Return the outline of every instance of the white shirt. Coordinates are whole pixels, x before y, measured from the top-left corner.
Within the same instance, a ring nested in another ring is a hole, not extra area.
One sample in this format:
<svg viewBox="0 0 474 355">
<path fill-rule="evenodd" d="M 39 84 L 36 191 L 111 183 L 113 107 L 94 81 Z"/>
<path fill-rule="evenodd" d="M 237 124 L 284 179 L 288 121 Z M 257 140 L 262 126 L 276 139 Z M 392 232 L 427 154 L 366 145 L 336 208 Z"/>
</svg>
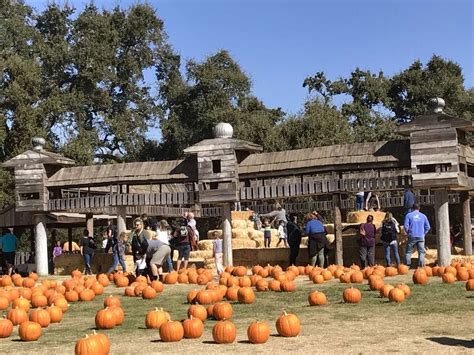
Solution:
<svg viewBox="0 0 474 355">
<path fill-rule="evenodd" d="M 157 240 L 158 240 L 167 245 L 169 245 L 170 234 L 169 231 L 165 230 L 166 231 L 158 230 L 157 233 Z"/>
</svg>

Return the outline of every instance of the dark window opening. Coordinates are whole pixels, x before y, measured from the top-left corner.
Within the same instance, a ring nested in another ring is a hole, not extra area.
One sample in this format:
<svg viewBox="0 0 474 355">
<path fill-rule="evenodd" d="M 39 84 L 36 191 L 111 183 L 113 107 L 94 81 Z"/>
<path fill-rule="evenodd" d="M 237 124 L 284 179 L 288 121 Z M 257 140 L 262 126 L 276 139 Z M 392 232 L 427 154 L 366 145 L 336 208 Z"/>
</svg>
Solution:
<svg viewBox="0 0 474 355">
<path fill-rule="evenodd" d="M 217 190 L 219 185 L 219 183 L 217 182 L 211 182 L 210 185 L 210 189 L 213 190 Z"/>
<path fill-rule="evenodd" d="M 448 163 L 444 164 L 436 164 L 418 165 L 417 168 L 420 174 L 421 173 L 435 173 L 448 172 L 452 170 L 451 167 L 452 169 L 451 163 Z"/>
<path fill-rule="evenodd" d="M 213 173 L 221 173 L 221 161 L 219 160 L 212 160 L 212 169 Z"/>
<path fill-rule="evenodd" d="M 468 177 L 474 177 L 474 165 L 472 165 L 468 164 L 467 167 L 468 172 L 467 173 Z"/>
<path fill-rule="evenodd" d="M 465 174 L 466 170 L 466 165 L 461 163 L 460 162 L 459 169 L 460 167 L 460 172 L 464 172 Z"/>
<path fill-rule="evenodd" d="M 34 192 L 36 193 L 20 193 L 19 196 L 19 200 L 23 201 L 26 200 L 39 200 L 40 198 L 39 192 Z"/>
</svg>

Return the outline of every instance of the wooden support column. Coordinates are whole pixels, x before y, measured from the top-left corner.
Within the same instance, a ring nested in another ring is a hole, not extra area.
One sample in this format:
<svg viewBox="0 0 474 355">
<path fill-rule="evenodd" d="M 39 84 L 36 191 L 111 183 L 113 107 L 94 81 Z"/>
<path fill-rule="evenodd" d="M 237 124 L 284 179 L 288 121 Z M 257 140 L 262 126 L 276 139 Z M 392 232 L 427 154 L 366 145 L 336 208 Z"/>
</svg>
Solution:
<svg viewBox="0 0 474 355">
<path fill-rule="evenodd" d="M 470 198 L 468 191 L 462 191 L 460 194 L 460 198 L 462 207 L 463 223 L 463 230 L 464 250 L 464 254 L 468 256 L 472 255 L 472 248 L 471 221 Z"/>
<path fill-rule="evenodd" d="M 232 241 L 231 217 L 230 203 L 226 203 L 222 205 L 222 219 L 223 241 L 223 260 L 224 266 L 233 266 Z"/>
<path fill-rule="evenodd" d="M 70 254 L 72 251 L 72 242 L 73 240 L 72 227 L 69 226 L 68 229 L 68 250 Z"/>
<path fill-rule="evenodd" d="M 35 230 L 35 251 L 36 271 L 39 276 L 45 276 L 49 274 L 48 267 L 48 247 L 47 243 L 46 220 L 46 215 L 43 214 L 34 216 Z"/>
<path fill-rule="evenodd" d="M 342 221 L 340 205 L 340 194 L 333 194 L 333 204 L 334 224 L 334 228 L 336 248 L 335 253 L 336 264 L 343 265 L 343 250 L 342 227 Z"/>
<path fill-rule="evenodd" d="M 117 234 L 120 235 L 121 233 L 126 231 L 126 206 L 117 206 Z"/>
<path fill-rule="evenodd" d="M 438 266 L 449 266 L 451 262 L 450 232 L 449 221 L 448 194 L 448 190 L 435 190 L 435 203 L 437 234 L 437 236 Z"/>
<path fill-rule="evenodd" d="M 86 213 L 86 227 L 89 233 L 89 236 L 94 236 L 94 225 L 93 214 L 91 213 Z"/>
</svg>

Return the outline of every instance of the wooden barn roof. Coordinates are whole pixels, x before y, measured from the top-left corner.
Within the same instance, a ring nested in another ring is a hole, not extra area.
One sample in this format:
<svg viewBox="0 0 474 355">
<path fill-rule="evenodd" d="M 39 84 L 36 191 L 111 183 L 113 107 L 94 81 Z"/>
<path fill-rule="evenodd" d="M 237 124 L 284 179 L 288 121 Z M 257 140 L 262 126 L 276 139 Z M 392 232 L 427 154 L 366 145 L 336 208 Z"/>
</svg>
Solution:
<svg viewBox="0 0 474 355">
<path fill-rule="evenodd" d="M 139 162 L 116 164 L 86 166 L 67 168 L 63 168 L 47 180 L 47 187 L 59 186 L 63 187 L 70 186 L 82 186 L 107 185 L 115 183 L 145 183 L 158 180 L 165 182 L 180 181 L 180 182 L 196 180 L 196 167 L 193 159 L 187 159 L 183 160 L 164 161 L 148 162 Z"/>
<path fill-rule="evenodd" d="M 60 154 L 55 153 L 44 150 L 40 151 L 28 150 L 1 164 L 3 167 L 12 168 L 26 164 L 36 163 L 56 165 L 74 165 L 75 161 L 71 159 L 67 158 Z"/>
<path fill-rule="evenodd" d="M 467 131 L 474 131 L 474 121 L 471 121 L 464 119 L 451 116 L 444 113 L 430 113 L 423 115 L 419 116 L 410 122 L 402 125 L 398 127 L 397 132 L 401 134 L 408 135 L 412 132 L 417 131 L 422 131 L 432 129 L 455 128 Z"/>
<path fill-rule="evenodd" d="M 323 171 L 330 170 L 338 170 L 346 168 L 350 166 L 355 169 L 360 168 L 368 168 L 373 163 L 387 163 L 387 166 L 398 167 L 410 167 L 410 147 L 409 140 L 400 140 L 398 141 L 392 141 L 338 145 L 268 153 L 253 154 L 249 156 L 239 164 L 238 171 L 239 175 L 244 175 L 248 174 L 257 175 L 265 175 L 271 173 L 283 174 L 285 170 L 290 174 L 295 172 L 295 170 L 314 169 Z"/>
</svg>

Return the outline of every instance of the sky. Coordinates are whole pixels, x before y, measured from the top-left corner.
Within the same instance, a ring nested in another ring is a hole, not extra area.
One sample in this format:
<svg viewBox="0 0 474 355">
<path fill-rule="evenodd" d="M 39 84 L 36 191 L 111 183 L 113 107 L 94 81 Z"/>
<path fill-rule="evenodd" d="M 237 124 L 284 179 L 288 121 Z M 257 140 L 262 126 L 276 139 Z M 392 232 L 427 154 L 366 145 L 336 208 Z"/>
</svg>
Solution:
<svg viewBox="0 0 474 355">
<path fill-rule="evenodd" d="M 151 0 L 147 3 L 153 6 L 162 20 L 170 42 L 183 59 L 194 59 L 200 62 L 220 49 L 227 49 L 252 80 L 254 94 L 270 108 L 281 107 L 286 113 L 296 113 L 301 110 L 308 94 L 302 86 L 303 80 L 319 71 L 324 71 L 329 80 L 347 76 L 357 67 L 378 73 L 381 69 L 386 75 L 392 75 L 406 68 L 418 58 L 425 64 L 434 53 L 457 62 L 463 69 L 466 87 L 473 87 L 474 30 L 473 26 L 474 8 L 472 0 L 358 0 L 320 0 Z M 96 7 L 109 9 L 119 5 L 125 8 L 138 1 L 114 1 L 94 0 Z M 43 0 L 25 0 L 26 3 L 40 10 L 48 3 Z M 79 0 L 68 0 L 69 4 L 81 10 L 88 1 Z"/>
</svg>

